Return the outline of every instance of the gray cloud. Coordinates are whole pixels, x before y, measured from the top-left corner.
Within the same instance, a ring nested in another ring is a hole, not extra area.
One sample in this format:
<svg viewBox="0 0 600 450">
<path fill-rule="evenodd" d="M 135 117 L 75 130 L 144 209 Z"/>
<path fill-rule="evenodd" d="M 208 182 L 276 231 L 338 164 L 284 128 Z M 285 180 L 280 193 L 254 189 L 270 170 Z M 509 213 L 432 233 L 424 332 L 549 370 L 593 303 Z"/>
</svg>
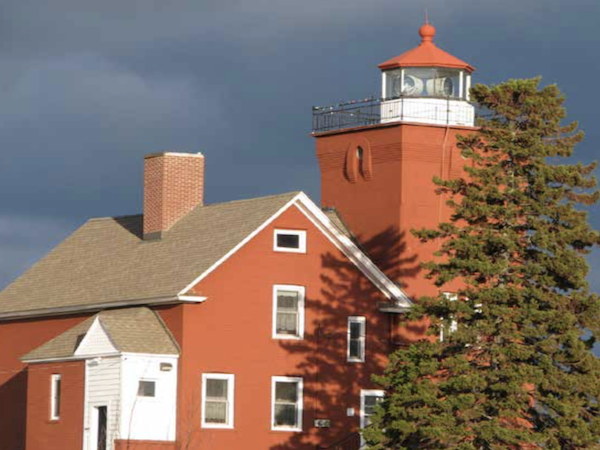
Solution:
<svg viewBox="0 0 600 450">
<path fill-rule="evenodd" d="M 142 155 L 161 150 L 202 151 L 207 155 L 207 196 L 209 202 L 300 189 L 319 200 L 319 175 L 310 134 L 310 106 L 369 96 L 378 91 L 379 75 L 375 64 L 416 45 L 425 7 L 437 27 L 440 46 L 477 66 L 476 80 L 491 82 L 543 73 L 548 81 L 556 81 L 568 93 L 570 114 L 588 130 L 588 140 L 580 148 L 578 159 L 591 160 L 600 141 L 595 109 L 598 37 L 596 21 L 600 6 L 592 0 L 508 0 L 501 2 L 486 0 L 326 0 L 172 0 L 52 0 L 9 0 L 0 2 L 0 213 L 5 227 L 0 235 L 0 288 L 87 217 L 135 213 L 141 209 Z M 25 220 L 42 225 L 27 238 L 18 237 Z M 594 208 L 591 220 L 600 224 L 600 213 Z M 600 266 L 600 259 L 593 259 L 594 271 Z"/>
</svg>

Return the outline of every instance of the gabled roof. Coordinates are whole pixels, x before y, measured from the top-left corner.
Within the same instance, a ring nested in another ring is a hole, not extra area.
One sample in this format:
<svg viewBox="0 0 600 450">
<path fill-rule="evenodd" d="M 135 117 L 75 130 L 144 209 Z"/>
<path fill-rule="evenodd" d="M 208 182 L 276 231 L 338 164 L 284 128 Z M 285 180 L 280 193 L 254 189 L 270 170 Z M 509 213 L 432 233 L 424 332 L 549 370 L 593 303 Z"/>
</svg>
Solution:
<svg viewBox="0 0 600 450">
<path fill-rule="evenodd" d="M 437 47 L 433 41 L 437 30 L 430 24 L 425 24 L 420 28 L 419 33 L 422 38 L 422 42 L 418 46 L 384 62 L 377 66 L 382 70 L 388 70 L 401 67 L 439 67 L 463 69 L 472 72 L 476 69 L 466 62 Z"/>
<path fill-rule="evenodd" d="M 93 325 L 99 324 L 118 353 L 135 353 L 169 355 L 179 355 L 179 349 L 177 344 L 164 323 L 157 313 L 145 307 L 130 308 L 102 311 L 23 356 L 21 360 L 25 362 L 35 362 L 70 359 L 83 359 L 94 355 L 82 354 L 77 351 L 94 328 Z"/>
<path fill-rule="evenodd" d="M 39 310 L 97 305 L 111 305 L 140 300 L 149 303 L 156 299 L 174 299 L 189 282 L 205 271 L 298 194 L 294 192 L 279 195 L 197 207 L 169 230 L 163 240 L 146 241 L 142 240 L 143 215 L 91 219 L 0 293 L 0 317 L 13 316 L 18 312 L 29 313 Z"/>
<path fill-rule="evenodd" d="M 411 303 L 402 290 L 386 277 L 355 244 L 340 220 L 337 225 L 302 192 L 295 192 L 279 195 L 197 207 L 171 228 L 162 240 L 144 241 L 142 237 L 142 215 L 90 220 L 29 270 L 0 293 L 0 319 L 104 309 L 119 306 L 145 305 L 192 300 L 187 295 L 188 290 L 209 274 L 285 210 L 295 204 L 388 297 L 409 308 Z"/>
</svg>

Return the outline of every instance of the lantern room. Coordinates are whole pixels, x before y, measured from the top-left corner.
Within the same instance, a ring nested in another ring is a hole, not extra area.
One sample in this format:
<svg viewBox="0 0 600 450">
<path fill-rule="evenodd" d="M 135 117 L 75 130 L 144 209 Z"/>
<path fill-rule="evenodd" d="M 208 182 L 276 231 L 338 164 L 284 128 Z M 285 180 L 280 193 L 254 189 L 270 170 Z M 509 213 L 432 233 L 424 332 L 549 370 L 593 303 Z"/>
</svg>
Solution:
<svg viewBox="0 0 600 450">
<path fill-rule="evenodd" d="M 433 41 L 437 30 L 427 22 L 418 30 L 422 40 L 419 46 L 379 65 L 382 72 L 382 85 L 381 122 L 386 123 L 398 121 L 413 122 L 442 125 L 453 125 L 474 126 L 474 108 L 469 102 L 469 92 L 471 85 L 471 75 L 474 70 L 472 66 L 437 47 Z"/>
</svg>

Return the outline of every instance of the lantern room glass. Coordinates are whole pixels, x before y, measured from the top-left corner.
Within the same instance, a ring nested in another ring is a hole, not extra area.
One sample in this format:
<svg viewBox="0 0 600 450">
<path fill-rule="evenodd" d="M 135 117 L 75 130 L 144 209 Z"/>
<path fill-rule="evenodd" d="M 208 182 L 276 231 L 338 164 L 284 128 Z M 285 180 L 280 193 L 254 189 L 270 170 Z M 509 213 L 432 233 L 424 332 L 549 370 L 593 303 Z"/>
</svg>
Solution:
<svg viewBox="0 0 600 450">
<path fill-rule="evenodd" d="M 470 75 L 463 70 L 443 68 L 411 67 L 391 70 L 384 72 L 385 81 L 385 98 L 412 97 L 445 98 L 450 98 L 464 100 L 468 100 L 468 87 Z"/>
</svg>

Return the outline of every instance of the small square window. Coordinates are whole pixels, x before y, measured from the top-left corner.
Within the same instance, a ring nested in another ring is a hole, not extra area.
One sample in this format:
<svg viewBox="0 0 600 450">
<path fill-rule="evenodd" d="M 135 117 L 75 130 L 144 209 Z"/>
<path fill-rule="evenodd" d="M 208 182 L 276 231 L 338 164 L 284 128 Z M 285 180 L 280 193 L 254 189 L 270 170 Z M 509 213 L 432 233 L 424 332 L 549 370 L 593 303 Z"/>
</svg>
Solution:
<svg viewBox="0 0 600 450">
<path fill-rule="evenodd" d="M 156 391 L 156 385 L 155 381 L 140 380 L 139 383 L 138 392 L 138 396 L 141 397 L 155 397 Z"/>
<path fill-rule="evenodd" d="M 274 235 L 274 250 L 280 252 L 306 253 L 306 231 L 298 230 L 288 230 L 276 229 Z"/>
</svg>

